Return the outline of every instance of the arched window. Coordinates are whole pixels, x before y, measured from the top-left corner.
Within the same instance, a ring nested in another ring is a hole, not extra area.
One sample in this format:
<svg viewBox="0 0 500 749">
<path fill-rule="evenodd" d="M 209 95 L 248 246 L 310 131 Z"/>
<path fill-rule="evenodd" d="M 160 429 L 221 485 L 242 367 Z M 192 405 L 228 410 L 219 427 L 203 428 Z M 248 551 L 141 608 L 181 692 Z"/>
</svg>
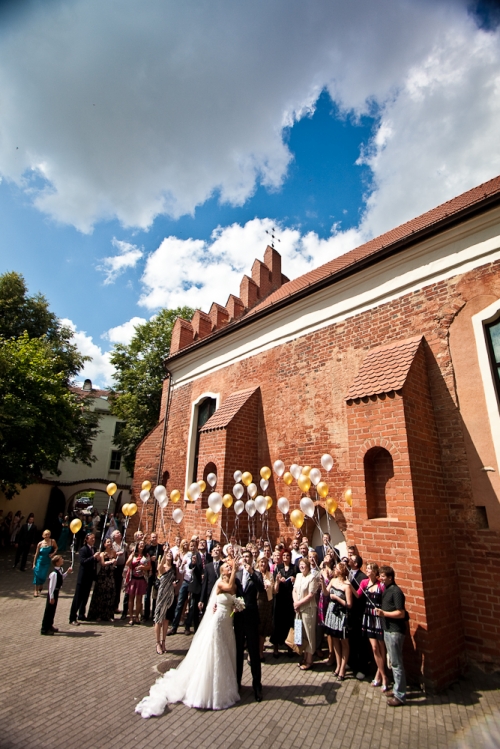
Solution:
<svg viewBox="0 0 500 749">
<path fill-rule="evenodd" d="M 367 506 L 367 515 L 369 519 L 374 518 L 387 517 L 387 492 L 388 484 L 394 475 L 393 461 L 392 457 L 388 451 L 381 447 L 373 447 L 364 455 L 364 464 L 365 482 Z"/>
<path fill-rule="evenodd" d="M 200 430 L 214 413 L 216 409 L 216 399 L 214 398 L 207 397 L 197 405 L 196 437 L 194 458 L 192 478 L 193 482 L 197 480 L 200 437 Z"/>
<path fill-rule="evenodd" d="M 500 403 L 500 317 L 495 321 L 485 325 L 485 329 L 488 349 L 493 376 L 498 400 Z"/>
<path fill-rule="evenodd" d="M 208 483 L 207 478 L 208 474 L 213 473 L 217 476 L 217 467 L 213 462 L 209 462 L 205 467 L 203 471 L 203 479 L 207 485 L 205 491 L 202 495 L 201 500 L 201 506 L 202 510 L 206 510 L 208 507 L 208 497 L 210 493 L 216 490 L 216 488 L 212 488 Z"/>
</svg>

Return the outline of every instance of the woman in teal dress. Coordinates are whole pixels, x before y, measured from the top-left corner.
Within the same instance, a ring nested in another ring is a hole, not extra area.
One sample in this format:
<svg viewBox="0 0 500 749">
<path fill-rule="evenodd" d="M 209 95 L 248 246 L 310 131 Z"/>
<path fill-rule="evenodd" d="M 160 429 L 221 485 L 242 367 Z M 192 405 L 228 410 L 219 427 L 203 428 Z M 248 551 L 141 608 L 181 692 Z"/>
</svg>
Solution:
<svg viewBox="0 0 500 749">
<path fill-rule="evenodd" d="M 62 528 L 61 533 L 59 537 L 58 544 L 58 549 L 60 553 L 67 550 L 68 543 L 70 536 L 69 521 L 69 517 L 70 516 L 66 515 L 62 524 Z"/>
<path fill-rule="evenodd" d="M 54 539 L 51 538 L 51 534 L 49 530 L 45 530 L 42 535 L 42 541 L 38 543 L 33 562 L 34 575 L 33 582 L 35 588 L 34 597 L 38 597 L 46 580 L 50 566 L 51 556 L 57 552 L 57 545 Z"/>
</svg>

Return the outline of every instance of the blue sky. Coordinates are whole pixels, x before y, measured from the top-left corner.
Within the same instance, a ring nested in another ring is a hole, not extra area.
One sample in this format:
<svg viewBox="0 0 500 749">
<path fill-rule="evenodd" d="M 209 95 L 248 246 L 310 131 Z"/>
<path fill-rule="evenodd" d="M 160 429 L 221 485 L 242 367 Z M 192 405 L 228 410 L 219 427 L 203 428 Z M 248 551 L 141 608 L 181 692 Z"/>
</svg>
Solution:
<svg viewBox="0 0 500 749">
<path fill-rule="evenodd" d="M 94 358 L 83 373 L 102 385 L 111 383 L 112 372 L 107 354 L 113 342 L 130 340 L 134 323 L 151 317 L 160 307 L 187 304 L 208 309 L 212 300 L 224 304 L 229 293 L 238 293 L 239 281 L 265 249 L 267 228 L 277 226 L 285 273 L 292 278 L 459 193 L 500 173 L 499 118 L 500 45 L 498 27 L 486 3 L 480 16 L 472 14 L 466 2 L 382 0 L 377 6 L 367 0 L 352 4 L 292 0 L 236 5 L 228 0 L 200 0 L 196 4 L 151 0 L 146 9 L 138 0 L 124 0 L 119 10 L 112 0 L 54 0 L 48 4 L 28 2 L 0 28 L 0 87 L 4 107 L 0 116 L 0 272 L 13 269 L 24 274 L 31 292 L 45 293 L 54 312 L 73 325 L 78 346 Z"/>
</svg>

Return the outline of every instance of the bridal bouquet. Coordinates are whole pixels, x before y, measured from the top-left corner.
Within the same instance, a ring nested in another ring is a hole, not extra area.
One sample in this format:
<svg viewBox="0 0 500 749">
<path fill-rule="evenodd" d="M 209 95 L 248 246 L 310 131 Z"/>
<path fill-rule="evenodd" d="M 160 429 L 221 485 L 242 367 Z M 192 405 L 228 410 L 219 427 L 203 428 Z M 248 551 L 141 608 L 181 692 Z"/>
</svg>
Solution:
<svg viewBox="0 0 500 749">
<path fill-rule="evenodd" d="M 241 612 L 245 610 L 245 603 L 243 598 L 241 597 L 235 597 L 233 603 L 233 610 L 231 614 L 233 617 L 235 612 L 237 613 Z"/>
</svg>

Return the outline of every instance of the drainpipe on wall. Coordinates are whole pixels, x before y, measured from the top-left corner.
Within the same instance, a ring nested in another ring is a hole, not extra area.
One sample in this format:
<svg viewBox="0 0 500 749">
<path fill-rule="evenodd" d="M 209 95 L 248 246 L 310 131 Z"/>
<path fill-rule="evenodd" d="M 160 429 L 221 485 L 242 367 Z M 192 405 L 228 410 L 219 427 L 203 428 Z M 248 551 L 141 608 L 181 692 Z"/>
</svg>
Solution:
<svg viewBox="0 0 500 749">
<path fill-rule="evenodd" d="M 162 437 L 161 447 L 156 481 L 156 485 L 160 485 L 162 474 L 162 469 L 167 433 L 168 421 L 172 395 L 173 385 L 173 378 L 171 373 L 166 366 L 164 367 L 169 380 L 169 388 L 166 407 Z M 152 531 L 156 530 L 156 522 L 158 506 L 158 503 L 155 497 L 154 502 L 154 506 L 152 524 Z"/>
</svg>

